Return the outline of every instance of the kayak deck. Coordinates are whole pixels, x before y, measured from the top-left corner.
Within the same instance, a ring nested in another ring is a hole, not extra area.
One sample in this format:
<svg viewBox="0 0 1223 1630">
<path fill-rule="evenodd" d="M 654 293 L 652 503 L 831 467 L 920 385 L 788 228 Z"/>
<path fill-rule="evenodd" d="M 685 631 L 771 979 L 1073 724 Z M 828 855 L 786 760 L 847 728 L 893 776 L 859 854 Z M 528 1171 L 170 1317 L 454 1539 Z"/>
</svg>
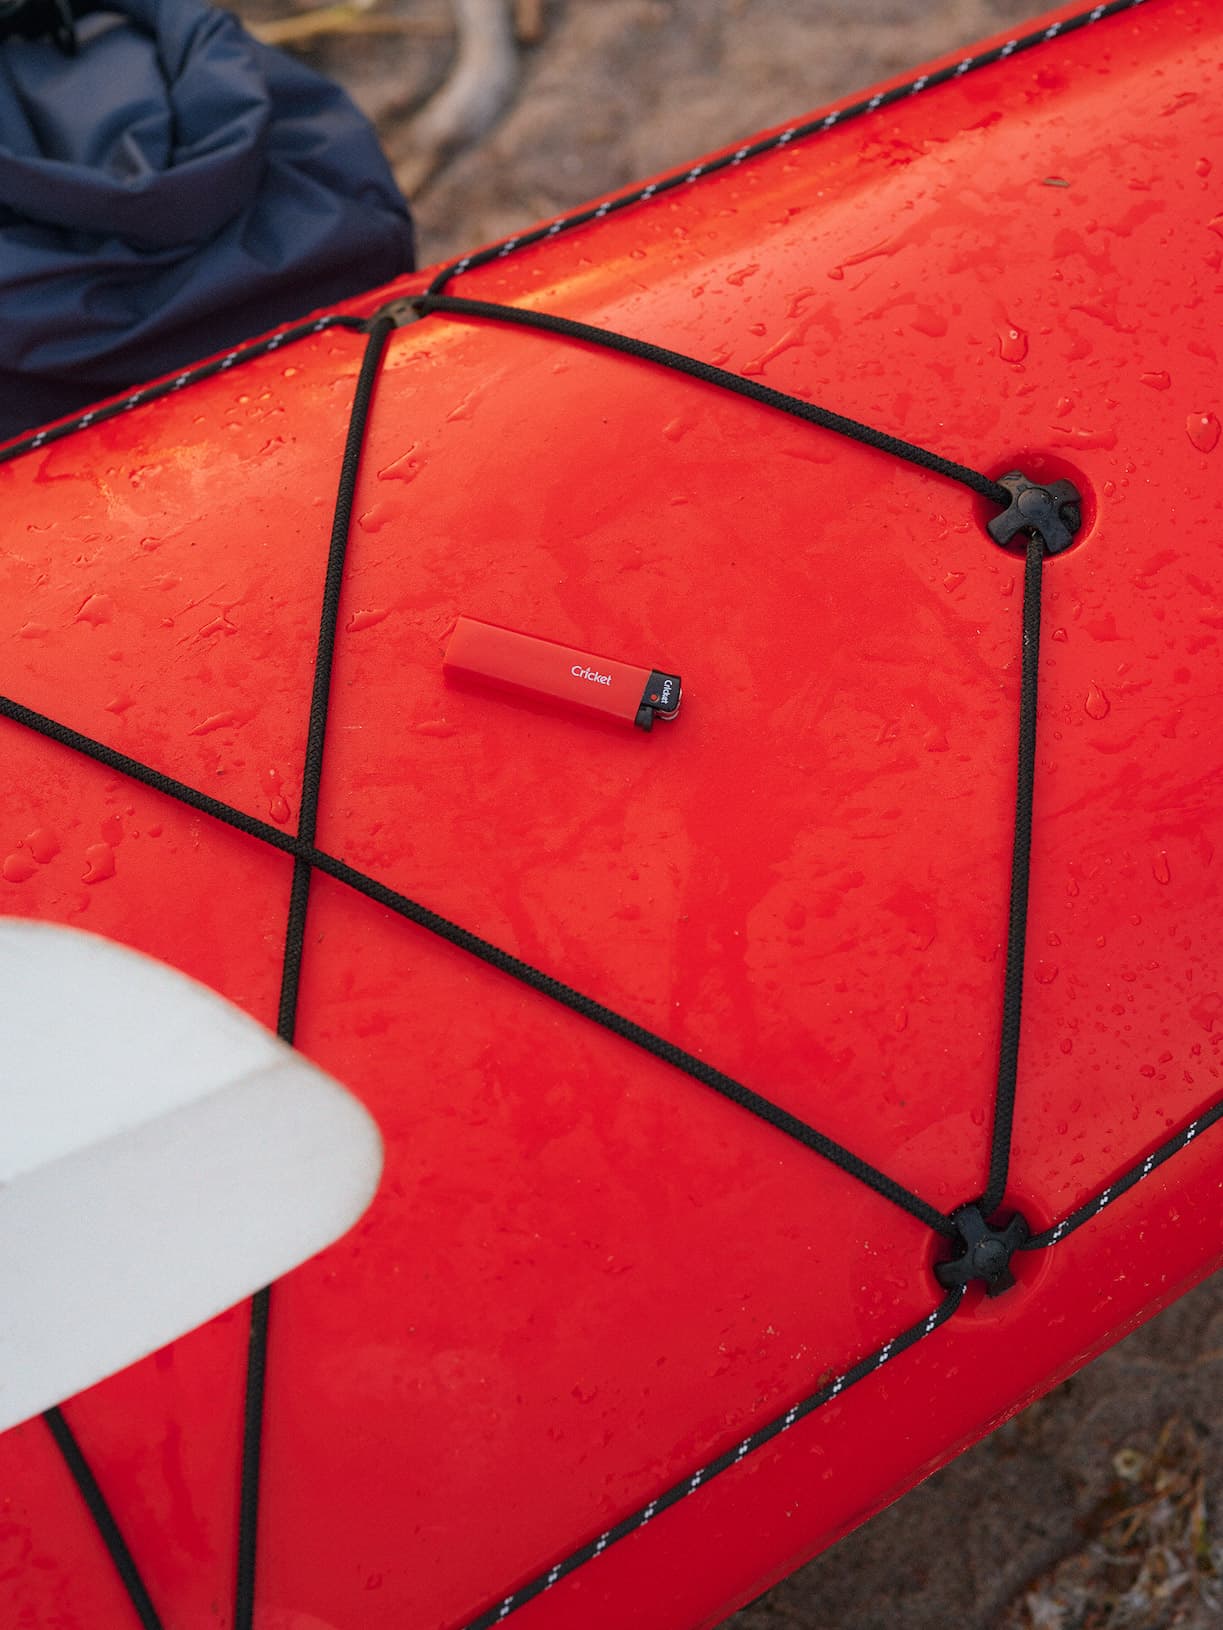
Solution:
<svg viewBox="0 0 1223 1630">
<path fill-rule="evenodd" d="M 436 316 L 395 335 L 373 401 L 344 582 L 317 845 L 752 1085 L 947 1211 L 983 1188 L 997 1044 L 1013 789 L 1022 564 L 985 538 L 975 500 L 940 479 L 694 382 L 560 339 Z M 998 473 L 1039 456 L 1089 498 L 1082 543 L 1047 568 L 1029 958 L 1010 1203 L 1047 1229 L 1205 1111 L 1218 1095 L 1210 768 L 1213 514 L 1204 423 L 1214 386 L 1204 293 L 1219 270 L 1200 168 L 1220 115 L 1179 88 L 1202 82 L 1218 46 L 1205 7 L 1151 8 L 1161 25 L 1119 18 L 890 109 L 463 273 L 462 293 L 543 307 L 665 343 Z M 736 1107 L 321 875 L 313 880 L 301 976 L 298 1043 L 374 1110 L 389 1148 L 382 1195 L 353 1235 L 275 1289 L 265 1424 L 258 1591 L 268 1626 L 461 1625 L 930 1312 L 938 1298 L 929 1230 Z M 330 331 L 44 447 L 4 471 L 5 507 L 24 527 L 6 564 L 10 695 L 289 832 L 297 815 L 332 496 L 362 342 Z M 1206 1136 L 1062 1245 L 1019 1267 L 1020 1292 L 966 1305 L 927 1340 L 521 1609 L 524 1625 L 712 1623 L 1216 1265 L 1219 1156 Z M 184 967 L 267 1020 L 277 1012 L 291 860 L 9 725 L 11 831 L 53 831 L 60 852 L 12 884 L 10 910 L 88 923 Z M 71 1404 L 68 1411 L 168 1620 L 229 1623 L 245 1317 L 235 1312 Z M 447 686 L 440 653 L 459 614 L 684 673 L 684 713 L 650 737 Z M 124 1622 L 97 1540 L 37 1426 L 4 1439 L 15 1556 L 37 1547 L 67 1622 Z"/>
</svg>

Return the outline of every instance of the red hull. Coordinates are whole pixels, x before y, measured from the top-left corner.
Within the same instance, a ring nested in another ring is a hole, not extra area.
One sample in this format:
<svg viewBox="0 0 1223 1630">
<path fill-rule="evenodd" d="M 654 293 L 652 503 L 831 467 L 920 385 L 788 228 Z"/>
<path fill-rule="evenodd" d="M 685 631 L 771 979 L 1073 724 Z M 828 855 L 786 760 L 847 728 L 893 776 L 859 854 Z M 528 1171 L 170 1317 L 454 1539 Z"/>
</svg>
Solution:
<svg viewBox="0 0 1223 1630">
<path fill-rule="evenodd" d="M 539 334 L 436 316 L 395 335 L 373 404 L 342 601 L 318 845 L 643 1024 L 786 1106 L 946 1210 L 982 1191 L 997 1052 L 1013 802 L 1022 564 L 984 536 L 985 506 L 936 476 L 652 366 Z M 464 274 L 453 292 L 562 312 L 686 351 L 987 469 L 1073 477 L 1088 499 L 1081 544 L 1047 566 L 1029 954 L 1010 1202 L 1046 1228 L 1220 1098 L 1219 677 L 1218 222 L 1220 17 L 1204 0 L 1156 1 Z M 453 1630 L 929 1311 L 938 1299 L 925 1227 L 701 1086 L 320 876 L 310 902 L 297 1043 L 371 1107 L 388 1144 L 382 1194 L 351 1236 L 275 1288 L 259 1553 L 257 1630 Z M 361 340 L 332 331 L 27 454 L 3 470 L 3 693 L 289 831 L 296 819 L 331 511 Z M 975 1292 L 947 1327 L 520 1610 L 522 1630 L 668 1630 L 713 1624 L 1203 1277 L 1223 1260 L 1223 1131 L 1210 1131 L 1055 1250 L 1019 1263 L 1020 1289 L 991 1302 Z M 168 960 L 274 1024 L 292 863 L 143 787 L 8 723 L 4 911 L 82 923 Z M 182 1630 L 231 1624 L 246 1311 L 233 1312 L 66 1408 L 166 1622 Z M 41 1422 L 1 1440 L 4 1623 L 76 1629 L 136 1621 Z M 651 735 L 444 682 L 441 651 L 460 614 L 684 675 L 683 713 Z"/>
</svg>

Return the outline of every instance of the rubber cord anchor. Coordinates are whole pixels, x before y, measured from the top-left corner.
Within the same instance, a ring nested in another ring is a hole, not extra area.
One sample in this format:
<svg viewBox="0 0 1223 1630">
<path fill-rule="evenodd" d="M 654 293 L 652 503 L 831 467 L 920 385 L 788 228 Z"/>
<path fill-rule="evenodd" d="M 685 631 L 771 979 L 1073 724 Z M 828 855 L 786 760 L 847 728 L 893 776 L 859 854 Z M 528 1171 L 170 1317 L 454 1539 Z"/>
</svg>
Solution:
<svg viewBox="0 0 1223 1630">
<path fill-rule="evenodd" d="M 389 318 L 397 328 L 407 326 L 428 314 L 421 308 L 421 303 L 426 299 L 424 293 L 395 299 L 384 304 L 367 319 L 366 332 L 376 320 Z"/>
<path fill-rule="evenodd" d="M 948 1289 L 966 1286 L 974 1280 L 984 1281 L 989 1297 L 996 1297 L 1014 1286 L 1015 1280 L 1009 1266 L 1012 1253 L 1021 1247 L 1029 1237 L 1030 1231 L 1025 1219 L 1016 1212 L 1003 1227 L 994 1227 L 986 1219 L 978 1203 L 970 1203 L 953 1213 L 952 1218 L 960 1238 L 960 1248 L 956 1256 L 935 1266 L 935 1275 L 941 1285 Z"/>
<path fill-rule="evenodd" d="M 1048 554 L 1055 555 L 1069 549 L 1082 523 L 1082 502 L 1080 494 L 1071 482 L 1063 479 L 1044 484 L 1031 481 L 1017 470 L 998 477 L 998 484 L 1010 491 L 1012 501 L 1009 508 L 987 523 L 987 530 L 995 542 L 1006 546 L 1020 531 L 1039 534 Z"/>
</svg>

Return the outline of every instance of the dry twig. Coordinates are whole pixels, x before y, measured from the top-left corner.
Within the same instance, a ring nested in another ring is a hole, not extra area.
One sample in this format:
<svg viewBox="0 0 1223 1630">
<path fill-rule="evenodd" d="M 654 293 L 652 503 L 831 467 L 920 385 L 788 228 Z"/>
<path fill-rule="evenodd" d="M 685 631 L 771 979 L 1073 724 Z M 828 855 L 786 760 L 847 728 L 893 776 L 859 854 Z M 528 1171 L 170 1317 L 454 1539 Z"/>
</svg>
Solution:
<svg viewBox="0 0 1223 1630">
<path fill-rule="evenodd" d="M 513 96 L 518 77 L 518 62 L 510 0 L 452 0 L 458 44 L 452 72 L 441 89 L 407 127 L 407 154 L 396 164 L 396 179 L 407 196 L 417 193 L 452 155 L 483 135 L 503 112 Z"/>
</svg>

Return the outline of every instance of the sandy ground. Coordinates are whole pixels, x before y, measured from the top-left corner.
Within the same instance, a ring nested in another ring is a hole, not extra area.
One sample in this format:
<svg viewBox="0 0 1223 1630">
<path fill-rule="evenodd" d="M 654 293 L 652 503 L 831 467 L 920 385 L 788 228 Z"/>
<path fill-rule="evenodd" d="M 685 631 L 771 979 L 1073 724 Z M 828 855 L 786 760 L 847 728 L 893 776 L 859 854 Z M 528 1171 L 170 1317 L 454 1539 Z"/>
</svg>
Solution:
<svg viewBox="0 0 1223 1630">
<path fill-rule="evenodd" d="M 318 19 L 282 0 L 250 0 L 243 15 L 293 33 L 314 64 L 346 84 L 377 125 L 417 215 L 422 263 L 442 259 L 767 126 L 1033 14 L 1037 0 L 452 0 L 381 0 L 367 13 L 340 9 L 337 29 L 316 33 Z M 1218 1277 L 726 1625 L 731 1630 L 1206 1630 L 1223 1626 L 1223 1527 L 1214 1514 L 1223 1498 L 1223 1277 Z M 455 12 L 469 23 L 456 79 Z"/>
</svg>

